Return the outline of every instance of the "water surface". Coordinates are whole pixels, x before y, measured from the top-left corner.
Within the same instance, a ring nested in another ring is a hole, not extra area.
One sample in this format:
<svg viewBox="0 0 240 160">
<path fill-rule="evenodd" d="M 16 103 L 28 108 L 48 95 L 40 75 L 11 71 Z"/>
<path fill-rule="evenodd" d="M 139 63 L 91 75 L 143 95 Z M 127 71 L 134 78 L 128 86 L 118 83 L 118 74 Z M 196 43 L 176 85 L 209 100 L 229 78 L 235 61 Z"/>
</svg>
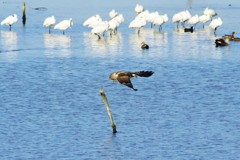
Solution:
<svg viewBox="0 0 240 160">
<path fill-rule="evenodd" d="M 240 37 L 240 32 L 237 27 L 239 25 L 240 3 L 235 0 L 226 2 L 212 1 L 176 1 L 172 2 L 158 1 L 144 1 L 118 2 L 102 0 L 100 4 L 93 1 L 82 2 L 78 1 L 44 1 L 38 2 L 26 1 L 27 7 L 27 23 L 23 29 L 21 22 L 21 1 L 4 2 L 0 7 L 1 13 L 1 20 L 10 15 L 16 13 L 20 20 L 12 26 L 12 31 L 8 31 L 8 26 L 1 26 L 0 35 L 0 123 L 0 141 L 1 145 L 0 154 L 1 159 L 175 159 L 240 159 L 240 127 L 239 123 L 240 119 L 240 84 L 239 61 L 240 55 L 238 42 L 230 42 L 230 47 L 216 48 L 214 42 L 216 38 L 235 31 L 236 37 Z M 201 15 L 206 7 L 214 8 L 223 21 L 223 25 L 217 29 L 216 37 L 208 26 L 203 29 L 201 24 L 197 24 L 197 30 L 193 33 L 185 33 L 176 30 L 176 24 L 171 23 L 171 18 L 176 13 L 188 9 L 192 15 Z M 100 40 L 90 33 L 91 29 L 83 26 L 83 22 L 91 16 L 98 14 L 105 20 L 109 20 L 108 14 L 113 8 L 126 19 L 120 26 L 116 35 L 110 37 L 108 33 Z M 138 36 L 135 29 L 128 28 L 129 23 L 133 20 L 136 15 L 134 11 L 136 4 L 141 4 L 151 12 L 157 11 L 161 14 L 168 13 L 169 21 L 163 25 L 163 29 L 160 33 L 157 27 L 151 28 L 149 22 Z M 150 70 L 155 72 L 150 78 L 137 78 L 132 80 L 133 86 L 139 90 L 135 92 L 127 87 L 109 80 L 108 77 L 111 73 L 119 70 L 130 71 Z M 63 36 L 60 30 L 52 30 L 51 34 L 42 25 L 45 18 L 52 15 L 56 16 L 57 22 L 62 20 L 72 18 L 74 24 L 72 28 L 67 30 Z M 112 134 L 111 125 L 102 99 L 99 93 L 101 87 L 105 90 L 117 128 L 117 134 Z M 140 45 L 143 40 L 150 46 L 149 50 L 141 50 Z M 33 10 L 29 7 L 48 7 L 46 11 Z"/>
</svg>

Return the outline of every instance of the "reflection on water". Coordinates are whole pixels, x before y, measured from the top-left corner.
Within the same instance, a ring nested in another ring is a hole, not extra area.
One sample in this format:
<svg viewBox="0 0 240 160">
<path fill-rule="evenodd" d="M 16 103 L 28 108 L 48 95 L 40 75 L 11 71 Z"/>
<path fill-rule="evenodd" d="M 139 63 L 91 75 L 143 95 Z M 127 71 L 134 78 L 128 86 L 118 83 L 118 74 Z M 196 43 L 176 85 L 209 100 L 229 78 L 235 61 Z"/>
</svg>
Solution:
<svg viewBox="0 0 240 160">
<path fill-rule="evenodd" d="M 162 32 L 157 31 L 155 32 L 154 33 L 154 42 L 153 43 L 157 46 L 167 46 L 168 42 L 168 34 L 169 33 L 165 32 L 160 31 Z"/>
<path fill-rule="evenodd" d="M 141 43 L 144 42 L 149 45 L 151 45 L 146 41 L 146 37 L 144 35 L 140 34 L 133 34 L 129 35 L 129 42 L 131 49 L 133 52 L 133 54 L 136 54 L 136 56 L 140 54 L 138 54 L 140 51 L 141 47 Z"/>
<path fill-rule="evenodd" d="M 178 28 L 174 29 L 172 33 L 175 34 L 179 34 L 186 33 L 184 31 L 184 27 L 180 26 Z"/>
<path fill-rule="evenodd" d="M 106 139 L 105 140 L 102 146 L 101 152 L 105 155 L 107 159 L 111 159 L 114 158 L 114 153 L 115 153 L 113 149 L 114 147 L 113 148 L 114 144 L 114 139 L 116 138 L 116 134 L 112 134 L 111 136 Z"/>
<path fill-rule="evenodd" d="M 133 52 L 132 54 L 137 57 L 141 57 L 143 55 L 140 53 L 152 53 L 148 56 L 164 56 L 161 54 L 164 54 L 168 52 L 168 33 L 163 31 L 159 31 L 159 29 L 157 28 L 142 28 L 140 34 L 133 34 L 129 35 L 129 41 L 131 49 Z M 143 41 L 150 46 L 149 50 L 142 50 L 141 48 L 141 44 Z"/>
<path fill-rule="evenodd" d="M 192 7 L 192 2 L 193 4 L 192 0 L 187 0 L 187 6 Z"/>
<path fill-rule="evenodd" d="M 199 58 L 199 56 L 205 57 L 203 56 L 210 57 L 216 59 L 221 59 L 222 57 L 222 51 L 217 49 L 215 46 L 215 42 L 216 36 L 212 34 L 212 30 L 207 26 L 203 29 L 197 29 L 192 33 L 188 32 L 184 32 L 184 29 L 181 25 L 178 29 L 174 29 L 172 32 L 172 42 L 170 43 L 174 44 L 175 48 L 173 46 L 173 50 L 180 55 L 187 55 L 191 57 L 192 58 Z M 228 51 L 228 47 L 226 47 L 227 53 Z"/>
<path fill-rule="evenodd" d="M 71 52 L 69 48 L 71 47 L 71 44 L 72 40 L 71 36 L 65 35 L 57 35 L 46 33 L 43 34 L 44 38 L 44 42 L 45 48 L 53 49 L 51 50 L 46 50 L 46 53 L 51 55 L 55 53 L 56 48 L 57 50 L 58 55 L 59 53 L 63 56 L 67 56 L 71 54 Z"/>
<path fill-rule="evenodd" d="M 100 55 L 115 54 L 119 53 L 118 51 L 122 49 L 122 45 L 123 41 L 122 33 L 121 32 L 117 32 L 111 36 L 110 37 L 108 32 L 105 33 L 105 36 L 101 36 L 101 39 L 98 40 L 98 38 L 96 35 L 92 34 L 89 32 L 83 32 L 84 41 L 83 39 L 83 41 L 86 48 L 86 50 L 92 50 L 92 55 Z"/>
<path fill-rule="evenodd" d="M 7 54 L 5 54 L 7 58 L 8 59 L 12 60 L 16 60 L 17 58 L 18 49 L 17 45 L 18 37 L 16 33 L 17 32 L 9 31 L 1 31 L 1 52 L 5 52 Z"/>
<path fill-rule="evenodd" d="M 160 12 L 169 14 L 169 20 L 160 32 L 157 26 L 150 28 L 149 22 L 137 36 L 136 30 L 128 28 L 136 3 L 131 0 L 127 3 L 116 1 L 107 4 L 106 9 L 116 4 L 116 12 L 122 12 L 126 20 L 116 33 L 110 37 L 108 33 L 100 40 L 80 25 L 93 11 L 108 18 L 105 8 L 106 3 L 100 3 L 94 7 L 90 1 L 82 6 L 76 5 L 69 5 L 53 0 L 47 12 L 29 11 L 25 32 L 23 32 L 20 22 L 14 26 L 14 32 L 0 31 L 0 50 L 5 52 L 0 52 L 0 106 L 1 112 L 0 125 L 1 159 L 45 159 L 174 159 L 203 159 L 207 157 L 214 160 L 239 159 L 239 146 L 240 118 L 239 97 L 240 93 L 239 82 L 240 78 L 239 65 L 240 54 L 239 49 L 239 42 L 231 42 L 229 47 L 215 47 L 214 40 L 222 35 L 236 31 L 238 14 L 231 14 L 239 11 L 236 6 L 228 7 L 224 2 L 215 0 L 211 1 L 219 14 L 224 19 L 224 24 L 218 28 L 216 37 L 206 24 L 203 30 L 202 25 L 197 24 L 197 30 L 193 33 L 186 33 L 172 30 L 177 26 L 170 21 L 173 14 L 187 9 L 186 1 L 180 2 L 166 1 L 160 6 L 157 0 L 151 2 L 145 8 L 152 12 L 162 8 Z M 59 18 L 74 16 L 79 23 L 69 31 L 67 35 L 43 34 L 46 30 L 38 20 L 49 16 L 49 12 L 63 8 L 65 11 L 58 14 Z M 114 84 L 108 78 L 109 74 L 120 70 L 130 71 L 149 70 L 155 71 L 154 75 L 148 78 L 137 78 L 132 80 L 133 85 L 140 90 L 135 92 L 129 88 L 118 83 Z M 118 130 L 117 134 L 113 136 L 109 123 L 109 119 L 102 99 L 98 90 L 103 87 L 108 98 Z M 202 1 L 192 1 L 194 14 L 200 14 L 208 6 Z M 5 16 L 16 7 L 5 7 L 1 11 Z M 141 44 L 143 40 L 150 46 L 149 50 L 141 50 Z M 10 56 L 17 57 L 17 61 L 13 63 Z M 74 0 L 70 3 L 79 4 L 78 0 Z M 38 6 L 35 1 L 31 1 L 34 6 Z M 7 55 L 10 60 L 6 59 Z"/>
</svg>

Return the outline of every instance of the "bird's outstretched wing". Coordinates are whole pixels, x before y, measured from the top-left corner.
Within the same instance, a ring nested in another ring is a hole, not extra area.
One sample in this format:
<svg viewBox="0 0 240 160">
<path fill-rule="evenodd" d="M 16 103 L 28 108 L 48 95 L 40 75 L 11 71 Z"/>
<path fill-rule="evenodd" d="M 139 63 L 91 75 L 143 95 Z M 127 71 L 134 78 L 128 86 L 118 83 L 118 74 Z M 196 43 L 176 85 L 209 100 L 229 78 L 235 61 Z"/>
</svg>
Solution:
<svg viewBox="0 0 240 160">
<path fill-rule="evenodd" d="M 136 91 L 138 90 L 136 89 L 134 89 L 132 84 L 130 80 L 130 78 L 127 74 L 123 73 L 120 73 L 117 78 L 117 79 L 119 82 L 120 83 L 129 87 Z"/>
<path fill-rule="evenodd" d="M 150 71 L 139 71 L 137 72 L 132 72 L 132 73 L 137 75 L 141 77 L 147 77 L 151 76 L 154 72 Z"/>
</svg>

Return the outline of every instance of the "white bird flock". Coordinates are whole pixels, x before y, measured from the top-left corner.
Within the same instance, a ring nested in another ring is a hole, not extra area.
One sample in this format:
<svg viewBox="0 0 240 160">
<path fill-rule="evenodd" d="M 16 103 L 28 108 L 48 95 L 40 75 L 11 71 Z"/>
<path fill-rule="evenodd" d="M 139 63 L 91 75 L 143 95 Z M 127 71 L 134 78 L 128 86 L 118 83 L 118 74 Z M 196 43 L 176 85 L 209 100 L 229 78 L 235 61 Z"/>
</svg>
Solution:
<svg viewBox="0 0 240 160">
<path fill-rule="evenodd" d="M 122 14 L 118 14 L 114 9 L 109 12 L 110 21 L 103 21 L 99 14 L 95 15 L 87 19 L 83 24 L 83 26 L 87 26 L 90 28 L 92 28 L 91 33 L 97 35 L 100 40 L 102 33 L 103 37 L 105 32 L 110 31 L 110 36 L 115 33 L 116 33 L 117 29 L 120 25 L 120 24 L 124 22 L 124 18 Z M 194 26 L 194 30 L 195 30 L 197 23 L 202 23 L 204 28 L 205 23 L 211 20 L 209 27 L 214 29 L 214 35 L 218 27 L 222 25 L 223 23 L 220 17 L 216 19 L 212 20 L 212 17 L 217 16 L 216 11 L 207 7 L 203 12 L 203 15 L 199 16 L 198 15 L 192 16 L 188 10 L 182 11 L 177 13 L 173 15 L 172 20 L 173 23 L 177 23 L 177 29 L 180 22 L 185 29 L 185 22 L 188 21 L 187 23 Z M 139 31 L 136 32 L 139 34 L 141 28 L 146 26 L 147 22 L 151 22 L 151 29 L 153 26 L 159 26 L 159 32 L 162 28 L 162 25 L 168 21 L 168 15 L 166 14 L 160 15 L 158 11 L 150 12 L 148 10 L 144 10 L 144 6 L 137 4 L 134 10 L 138 15 L 129 23 L 129 28 L 135 28 Z M 54 29 L 58 29 L 63 31 L 63 34 L 65 34 L 65 30 L 72 27 L 73 23 L 72 18 L 68 20 L 64 20 L 54 26 Z M 17 14 L 12 14 L 14 15 L 9 16 L 2 21 L 0 25 L 8 25 L 10 26 L 9 30 L 11 31 L 11 26 L 18 21 Z M 43 23 L 43 27 L 49 27 L 49 34 L 51 29 L 51 28 L 56 22 L 55 16 L 51 16 L 46 18 Z"/>
<path fill-rule="evenodd" d="M 124 18 L 122 14 L 118 14 L 113 8 L 113 10 L 109 12 L 110 21 L 102 21 L 102 18 L 98 15 L 93 16 L 87 19 L 83 24 L 83 26 L 87 26 L 91 28 L 92 28 L 91 33 L 97 35 L 99 40 L 100 38 L 101 40 L 101 36 L 99 35 L 103 35 L 104 37 L 104 33 L 109 30 L 111 36 L 114 33 L 116 33 L 117 29 L 120 25 L 123 21 L 124 23 Z"/>
</svg>

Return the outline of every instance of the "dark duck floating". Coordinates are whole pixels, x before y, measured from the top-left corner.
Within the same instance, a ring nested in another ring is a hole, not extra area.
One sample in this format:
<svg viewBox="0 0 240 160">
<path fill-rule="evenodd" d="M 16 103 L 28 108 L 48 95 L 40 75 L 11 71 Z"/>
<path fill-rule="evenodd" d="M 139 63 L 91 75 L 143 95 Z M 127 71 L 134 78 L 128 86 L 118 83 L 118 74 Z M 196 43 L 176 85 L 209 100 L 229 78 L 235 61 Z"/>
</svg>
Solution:
<svg viewBox="0 0 240 160">
<path fill-rule="evenodd" d="M 225 42 L 225 40 L 221 38 L 215 40 L 216 47 L 229 46 L 229 45 L 226 41 L 230 40 L 228 39 L 227 38 Z"/>
<path fill-rule="evenodd" d="M 233 37 L 234 39 L 234 36 L 235 32 L 232 32 L 232 35 L 226 35 L 222 36 L 223 39 L 227 39 L 232 40 Z"/>
<path fill-rule="evenodd" d="M 141 47 L 143 50 L 148 49 L 149 49 L 149 47 L 146 43 L 145 45 L 145 42 L 140 43 L 143 45 Z"/>
<path fill-rule="evenodd" d="M 184 28 L 184 32 L 189 32 L 193 33 L 194 29 L 192 25 L 190 28 Z"/>
</svg>

